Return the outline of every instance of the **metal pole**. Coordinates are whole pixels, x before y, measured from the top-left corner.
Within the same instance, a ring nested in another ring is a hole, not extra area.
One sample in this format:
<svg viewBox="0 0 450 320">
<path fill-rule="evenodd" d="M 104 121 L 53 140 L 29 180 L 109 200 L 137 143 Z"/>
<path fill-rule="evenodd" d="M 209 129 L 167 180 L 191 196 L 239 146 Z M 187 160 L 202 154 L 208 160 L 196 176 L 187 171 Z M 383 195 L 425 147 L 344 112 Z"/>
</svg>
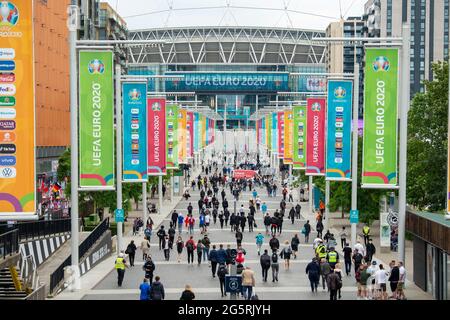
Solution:
<svg viewBox="0 0 450 320">
<path fill-rule="evenodd" d="M 236 276 L 237 274 L 237 268 L 236 264 L 231 264 L 230 267 L 230 276 Z M 237 296 L 235 292 L 231 292 L 233 293 L 230 293 L 230 300 L 237 300 Z"/>
<path fill-rule="evenodd" d="M 225 157 L 227 153 L 227 104 L 225 101 L 224 112 L 224 147 Z"/>
<path fill-rule="evenodd" d="M 77 60 L 76 51 L 77 31 L 78 11 L 77 0 L 72 0 L 72 4 L 69 8 L 69 17 L 68 21 L 69 33 L 70 67 L 70 108 L 71 130 L 71 215 L 71 266 L 74 278 L 72 290 L 80 290 L 81 288 L 79 264 L 79 209 L 78 205 L 79 201 L 78 196 L 78 187 L 79 183 L 78 178 L 78 110 L 78 99 L 77 94 L 78 90 L 77 75 Z"/>
<path fill-rule="evenodd" d="M 260 96 L 256 95 L 256 119 L 259 119 L 259 103 L 258 99 L 259 97 Z M 256 151 L 257 155 L 260 155 L 260 153 L 262 141 L 261 140 L 259 145 L 257 142 L 257 150 Z M 256 130 L 257 141 L 258 142 L 259 133 L 262 129 L 258 127 L 258 130 Z M 256 122 L 255 123 L 255 130 L 256 128 Z M 257 120 L 256 121 L 260 121 L 258 120 Z"/>
<path fill-rule="evenodd" d="M 163 181 L 162 176 L 159 176 L 158 192 L 159 200 L 159 214 L 163 213 L 162 212 L 163 201 L 162 188 Z"/>
<path fill-rule="evenodd" d="M 330 220 L 329 211 L 330 191 L 330 181 L 326 180 L 325 189 L 325 210 L 323 222 L 324 226 L 324 230 L 327 230 L 328 223 L 326 222 Z"/>
<path fill-rule="evenodd" d="M 359 96 L 359 80 L 360 66 L 355 59 L 354 70 L 354 94 L 353 117 L 353 132 L 352 165 L 352 189 L 351 206 L 351 210 L 357 210 L 357 206 L 358 170 L 358 118 Z M 351 244 L 353 247 L 356 243 L 357 233 L 357 224 L 352 222 L 351 227 Z"/>
<path fill-rule="evenodd" d="M 170 194 L 171 198 L 170 197 L 172 203 L 173 200 L 174 194 L 174 179 L 173 172 L 172 170 L 171 177 L 171 190 Z"/>
<path fill-rule="evenodd" d="M 118 210 L 123 209 L 122 206 L 122 148 L 122 121 L 121 98 L 121 68 L 120 64 L 116 64 L 116 84 L 116 96 L 116 150 L 117 174 L 116 179 L 117 191 L 116 189 L 117 197 L 117 206 L 116 204 Z M 118 221 L 117 226 L 117 253 L 119 254 L 124 246 L 123 243 L 123 223 Z"/>
<path fill-rule="evenodd" d="M 309 176 L 309 183 L 308 196 L 309 204 L 311 212 L 314 212 L 313 203 L 313 176 Z"/>
<path fill-rule="evenodd" d="M 398 231 L 398 259 L 404 263 L 405 263 L 405 241 L 406 203 L 406 188 L 407 160 L 407 119 L 410 102 L 409 81 L 410 63 L 410 26 L 405 22 L 402 27 L 403 46 L 402 49 L 401 86 L 400 110 L 399 114 L 400 116 L 399 167 L 399 208 Z"/>
<path fill-rule="evenodd" d="M 143 211 L 143 215 L 144 229 L 145 231 L 146 223 L 148 218 L 147 209 L 147 182 L 143 182 L 145 183 L 142 183 L 142 195 Z"/>
</svg>

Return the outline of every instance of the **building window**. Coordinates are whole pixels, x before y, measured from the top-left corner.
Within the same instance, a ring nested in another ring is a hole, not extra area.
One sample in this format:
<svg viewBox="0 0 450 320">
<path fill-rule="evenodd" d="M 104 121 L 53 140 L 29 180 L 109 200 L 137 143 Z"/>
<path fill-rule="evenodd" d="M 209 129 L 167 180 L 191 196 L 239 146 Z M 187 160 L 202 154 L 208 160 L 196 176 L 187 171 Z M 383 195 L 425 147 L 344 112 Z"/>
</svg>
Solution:
<svg viewBox="0 0 450 320">
<path fill-rule="evenodd" d="M 392 34 L 392 0 L 387 0 L 387 36 L 391 36 Z"/>
</svg>

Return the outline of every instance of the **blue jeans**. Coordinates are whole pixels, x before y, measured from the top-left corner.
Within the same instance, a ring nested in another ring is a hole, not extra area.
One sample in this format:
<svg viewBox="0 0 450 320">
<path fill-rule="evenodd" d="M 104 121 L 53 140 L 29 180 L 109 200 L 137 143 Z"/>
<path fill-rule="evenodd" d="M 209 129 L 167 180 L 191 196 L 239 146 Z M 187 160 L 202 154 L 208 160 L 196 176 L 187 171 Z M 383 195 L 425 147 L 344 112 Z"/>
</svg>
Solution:
<svg viewBox="0 0 450 320">
<path fill-rule="evenodd" d="M 205 261 L 209 260 L 209 248 L 203 248 L 203 260 Z"/>
<path fill-rule="evenodd" d="M 252 294 L 252 286 L 243 286 L 243 294 L 244 296 L 247 300 L 251 300 Z"/>
</svg>

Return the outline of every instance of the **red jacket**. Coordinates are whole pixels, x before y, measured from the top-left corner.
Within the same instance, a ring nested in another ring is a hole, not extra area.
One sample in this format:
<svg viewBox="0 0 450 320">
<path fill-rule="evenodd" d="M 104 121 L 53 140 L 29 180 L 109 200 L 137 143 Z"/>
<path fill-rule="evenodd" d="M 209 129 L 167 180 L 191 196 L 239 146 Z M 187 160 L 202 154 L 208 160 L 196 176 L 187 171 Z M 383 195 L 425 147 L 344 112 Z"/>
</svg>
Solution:
<svg viewBox="0 0 450 320">
<path fill-rule="evenodd" d="M 191 243 L 193 245 L 193 249 L 194 251 L 197 247 L 194 240 L 191 239 L 186 242 L 185 247 L 188 248 L 188 243 Z"/>
</svg>

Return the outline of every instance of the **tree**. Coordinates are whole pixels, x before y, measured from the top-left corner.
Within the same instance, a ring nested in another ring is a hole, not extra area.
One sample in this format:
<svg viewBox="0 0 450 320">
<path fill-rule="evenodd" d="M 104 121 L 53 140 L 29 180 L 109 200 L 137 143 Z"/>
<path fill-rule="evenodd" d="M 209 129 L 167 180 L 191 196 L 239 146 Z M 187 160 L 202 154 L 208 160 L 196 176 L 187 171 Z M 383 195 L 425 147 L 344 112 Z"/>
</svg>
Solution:
<svg viewBox="0 0 450 320">
<path fill-rule="evenodd" d="M 431 211 L 438 211 L 446 208 L 446 186 L 448 123 L 448 83 L 449 67 L 447 62 L 439 62 L 432 65 L 434 76 L 433 81 L 424 81 L 426 93 L 417 93 L 412 101 L 408 117 L 408 145 L 407 196 L 408 203 L 422 210 L 427 209 Z"/>
</svg>

